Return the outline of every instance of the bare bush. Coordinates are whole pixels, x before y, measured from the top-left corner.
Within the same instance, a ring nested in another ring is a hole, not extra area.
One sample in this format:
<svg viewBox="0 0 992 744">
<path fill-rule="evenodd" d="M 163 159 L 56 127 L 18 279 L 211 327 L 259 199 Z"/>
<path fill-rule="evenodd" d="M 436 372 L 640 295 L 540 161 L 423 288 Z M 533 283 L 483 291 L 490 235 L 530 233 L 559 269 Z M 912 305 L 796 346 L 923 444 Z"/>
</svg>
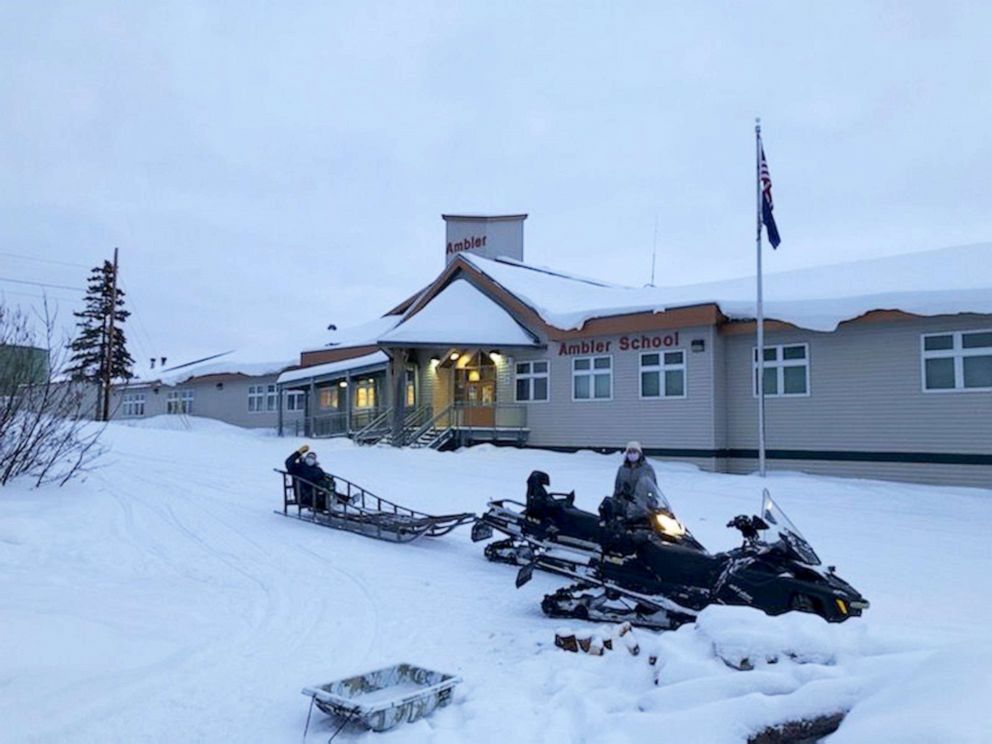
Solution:
<svg viewBox="0 0 992 744">
<path fill-rule="evenodd" d="M 53 482 L 62 485 L 90 470 L 94 460 L 104 452 L 98 441 L 105 427 L 87 418 L 86 412 L 92 405 L 92 393 L 84 384 L 74 383 L 64 372 L 68 359 L 68 341 L 55 333 L 55 317 L 45 302 L 38 324 L 21 310 L 7 305 L 0 298 L 0 487 L 18 477 L 31 478 L 36 486 Z"/>
</svg>

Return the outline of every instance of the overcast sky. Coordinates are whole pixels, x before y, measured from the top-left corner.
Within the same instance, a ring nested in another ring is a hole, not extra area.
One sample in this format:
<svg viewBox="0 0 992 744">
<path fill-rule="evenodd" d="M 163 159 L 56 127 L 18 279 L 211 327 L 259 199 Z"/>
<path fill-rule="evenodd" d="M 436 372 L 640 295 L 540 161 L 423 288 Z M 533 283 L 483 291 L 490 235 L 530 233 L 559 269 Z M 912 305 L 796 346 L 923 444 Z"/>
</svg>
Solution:
<svg viewBox="0 0 992 744">
<path fill-rule="evenodd" d="M 1 1 L 0 13 L 0 291 L 9 304 L 32 303 L 42 288 L 8 279 L 82 287 L 88 268 L 120 248 L 133 356 L 167 355 L 172 363 L 232 348 L 256 359 L 284 355 L 321 340 L 326 324 L 348 325 L 380 314 L 433 278 L 444 265 L 444 228 L 440 213 L 526 213 L 525 260 L 625 284 L 647 283 L 657 219 L 658 284 L 680 284 L 754 273 L 754 116 L 762 116 L 782 246 L 765 264 L 772 271 L 992 239 L 992 5 L 985 3 L 362 2 L 65 3 Z M 82 295 L 49 287 L 66 317 Z"/>
</svg>

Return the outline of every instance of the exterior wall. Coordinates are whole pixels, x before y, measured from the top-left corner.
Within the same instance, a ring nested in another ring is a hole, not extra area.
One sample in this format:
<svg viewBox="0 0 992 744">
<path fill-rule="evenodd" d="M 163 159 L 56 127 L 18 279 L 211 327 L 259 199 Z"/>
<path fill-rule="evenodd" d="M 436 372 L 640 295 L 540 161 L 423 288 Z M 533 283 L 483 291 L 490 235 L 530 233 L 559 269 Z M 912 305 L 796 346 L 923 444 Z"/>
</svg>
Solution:
<svg viewBox="0 0 992 744">
<path fill-rule="evenodd" d="M 712 468 L 715 434 L 713 425 L 714 387 L 713 352 L 714 328 L 704 326 L 657 332 L 626 334 L 627 340 L 656 337 L 672 339 L 672 345 L 646 349 L 650 352 L 684 350 L 686 365 L 686 397 L 673 399 L 641 399 L 640 394 L 640 349 L 621 349 L 622 334 L 586 339 L 592 343 L 598 343 L 613 360 L 613 394 L 610 400 L 572 401 L 572 358 L 586 355 L 562 353 L 563 346 L 572 347 L 582 341 L 551 342 L 546 350 L 520 351 L 514 355 L 513 361 L 549 360 L 549 401 L 525 403 L 530 434 L 527 444 L 539 447 L 562 447 L 621 448 L 629 440 L 638 439 L 645 448 L 683 459 L 697 457 L 707 468 Z M 704 341 L 704 350 L 696 353 L 690 349 L 693 339 Z"/>
<path fill-rule="evenodd" d="M 827 476 L 896 481 L 921 484 L 948 485 L 984 488 L 992 488 L 992 467 L 980 465 L 959 465 L 936 463 L 871 462 L 792 459 L 788 460 L 768 459 L 767 466 L 768 470 L 800 472 Z M 729 458 L 725 461 L 725 467 L 721 472 L 737 473 L 741 474 L 755 472 L 758 464 L 754 458 Z"/>
<path fill-rule="evenodd" d="M 523 261 L 523 243 L 524 221 L 528 215 L 520 215 L 497 217 L 479 217 L 444 215 L 446 234 L 445 256 L 447 262 L 453 261 L 459 252 L 465 251 L 489 258 L 507 257 Z"/>
<path fill-rule="evenodd" d="M 274 385 L 277 375 L 253 377 L 226 375 L 222 379 L 210 378 L 199 381 L 195 379 L 176 386 L 159 385 L 137 386 L 115 389 L 112 394 L 111 406 L 113 411 L 112 416 L 115 420 L 131 420 L 167 414 L 167 402 L 170 392 L 194 391 L 191 415 L 216 419 L 237 426 L 248 428 L 277 428 L 279 411 L 248 412 L 248 388 L 254 385 Z M 123 394 L 145 394 L 145 412 L 143 417 L 124 416 Z M 303 412 L 283 411 L 284 423 L 292 426 L 294 421 L 303 419 Z"/>
<path fill-rule="evenodd" d="M 809 344 L 809 396 L 766 399 L 766 446 L 770 452 L 769 467 L 827 473 L 992 487 L 992 465 L 941 463 L 955 455 L 992 457 L 992 393 L 985 391 L 923 392 L 920 336 L 925 333 L 990 328 L 992 321 L 988 316 L 957 315 L 878 323 L 846 324 L 833 333 L 817 333 L 795 329 L 766 333 L 766 345 L 805 343 Z M 732 458 L 727 466 L 735 472 L 755 469 L 754 460 L 734 451 L 756 449 L 757 404 L 751 387 L 751 358 L 754 335 L 724 335 L 726 390 L 727 447 Z M 877 459 L 893 459 L 893 452 L 935 462 L 885 462 L 850 459 L 868 457 L 868 453 L 885 453 Z M 797 458 L 805 451 L 809 458 L 787 460 L 773 457 L 775 450 L 788 450 Z"/>
</svg>

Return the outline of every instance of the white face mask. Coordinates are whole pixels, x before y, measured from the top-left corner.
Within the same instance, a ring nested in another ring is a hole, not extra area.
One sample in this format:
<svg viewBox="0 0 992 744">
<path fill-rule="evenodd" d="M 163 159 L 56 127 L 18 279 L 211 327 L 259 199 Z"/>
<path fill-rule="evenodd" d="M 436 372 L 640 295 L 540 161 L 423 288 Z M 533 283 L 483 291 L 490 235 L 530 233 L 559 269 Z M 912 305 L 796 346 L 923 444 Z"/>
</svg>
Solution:
<svg viewBox="0 0 992 744">
<path fill-rule="evenodd" d="M 637 452 L 626 452 L 626 458 L 628 462 L 634 463 L 640 458 L 640 454 Z"/>
</svg>

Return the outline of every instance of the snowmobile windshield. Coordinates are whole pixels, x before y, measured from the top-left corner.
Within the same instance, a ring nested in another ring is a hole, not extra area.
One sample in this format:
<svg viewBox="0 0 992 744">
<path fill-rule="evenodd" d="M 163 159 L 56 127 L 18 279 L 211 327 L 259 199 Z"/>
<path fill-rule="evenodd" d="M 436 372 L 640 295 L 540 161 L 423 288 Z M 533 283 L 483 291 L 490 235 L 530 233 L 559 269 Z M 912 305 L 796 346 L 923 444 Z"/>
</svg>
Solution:
<svg viewBox="0 0 992 744">
<path fill-rule="evenodd" d="M 769 544 L 782 543 L 789 550 L 795 554 L 801 561 L 809 565 L 820 565 L 821 561 L 809 543 L 772 498 L 768 490 L 764 488 L 761 516 L 768 526 L 762 539 Z"/>
<path fill-rule="evenodd" d="M 635 487 L 634 500 L 645 510 L 645 515 L 653 525 L 656 530 L 672 538 L 682 538 L 687 532 L 685 528 L 676 518 L 670 504 L 655 482 L 648 478 L 642 478 Z"/>
<path fill-rule="evenodd" d="M 634 490 L 634 498 L 638 503 L 642 504 L 651 511 L 663 510 L 671 513 L 672 509 L 666 497 L 660 490 L 655 482 L 649 477 L 642 477 L 638 482 Z"/>
</svg>

